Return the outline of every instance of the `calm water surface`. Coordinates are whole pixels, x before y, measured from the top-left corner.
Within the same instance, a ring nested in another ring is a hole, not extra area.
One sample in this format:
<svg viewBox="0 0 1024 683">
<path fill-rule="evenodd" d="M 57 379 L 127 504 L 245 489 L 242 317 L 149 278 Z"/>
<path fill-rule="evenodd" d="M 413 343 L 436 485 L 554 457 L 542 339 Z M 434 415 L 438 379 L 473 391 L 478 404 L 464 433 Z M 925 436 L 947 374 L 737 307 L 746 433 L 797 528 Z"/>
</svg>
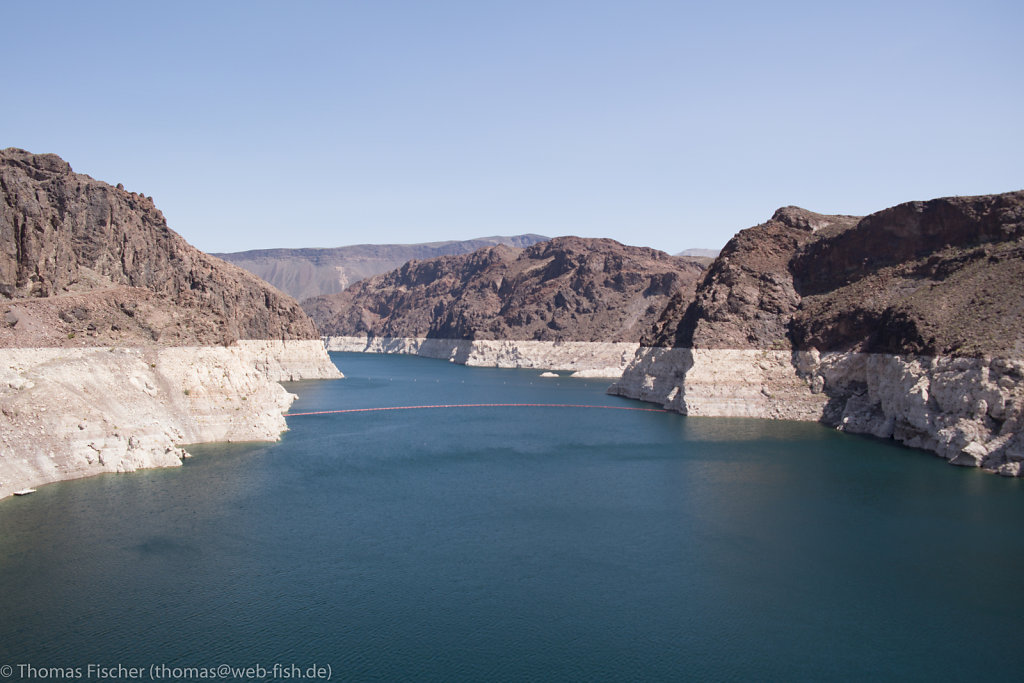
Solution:
<svg viewBox="0 0 1024 683">
<path fill-rule="evenodd" d="M 30 497 L 0 501 L 0 664 L 44 666 L 214 666 L 330 665 L 334 680 L 1019 680 L 1024 662 L 1024 551 L 1022 483 L 949 466 L 928 455 L 806 424 L 684 417 L 672 414 L 585 409 L 471 408 L 292 417 L 281 443 L 197 446 L 185 467 L 53 484 Z M 467 368 L 419 358 L 334 354 L 348 379 L 290 385 L 301 396 L 292 411 L 444 403 L 571 403 L 642 406 L 604 393 L 604 380 L 539 379 L 536 372 Z"/>
</svg>

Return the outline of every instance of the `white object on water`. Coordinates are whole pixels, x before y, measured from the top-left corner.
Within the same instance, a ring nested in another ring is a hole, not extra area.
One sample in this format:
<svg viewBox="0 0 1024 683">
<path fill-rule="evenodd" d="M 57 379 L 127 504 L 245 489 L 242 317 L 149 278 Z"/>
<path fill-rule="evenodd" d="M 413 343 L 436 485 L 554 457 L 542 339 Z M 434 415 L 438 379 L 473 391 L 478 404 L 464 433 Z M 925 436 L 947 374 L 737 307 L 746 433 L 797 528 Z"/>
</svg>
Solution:
<svg viewBox="0 0 1024 683">
<path fill-rule="evenodd" d="M 18 496 L 22 496 L 30 494 L 37 491 L 34 489 L 28 488 L 17 491 L 13 492 L 13 495 Z"/>
</svg>

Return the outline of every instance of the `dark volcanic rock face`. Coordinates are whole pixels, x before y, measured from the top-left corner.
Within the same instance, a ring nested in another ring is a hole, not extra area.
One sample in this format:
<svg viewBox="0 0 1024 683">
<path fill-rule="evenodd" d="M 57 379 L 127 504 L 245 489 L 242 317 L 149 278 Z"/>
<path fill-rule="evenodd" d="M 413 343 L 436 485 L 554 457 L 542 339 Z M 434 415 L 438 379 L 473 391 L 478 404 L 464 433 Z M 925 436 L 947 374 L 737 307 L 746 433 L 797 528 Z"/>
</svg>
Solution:
<svg viewBox="0 0 1024 683">
<path fill-rule="evenodd" d="M 674 293 L 689 298 L 704 266 L 692 259 L 671 256 L 652 249 L 625 246 L 611 240 L 567 237 L 541 242 L 523 250 L 500 246 L 482 249 L 471 254 L 411 262 L 394 271 L 362 281 L 339 294 L 309 299 L 302 304 L 326 335 L 444 338 L 448 339 L 636 342 L 649 329 Z"/>
<path fill-rule="evenodd" d="M 71 166 L 55 155 L 35 155 L 14 148 L 0 152 L 0 238 L 0 293 L 8 302 L 0 343 L 7 345 L 73 344 L 139 341 L 184 344 L 226 343 L 236 339 L 309 339 L 317 337 L 316 329 L 294 301 L 243 270 L 196 250 L 170 229 L 151 199 L 72 172 Z"/>
<path fill-rule="evenodd" d="M 860 350 L 872 352 L 978 356 L 985 354 L 1024 354 L 1024 191 L 996 195 L 946 198 L 902 204 L 868 216 L 852 230 L 811 243 L 797 253 L 789 264 L 803 300 L 791 323 L 792 339 L 799 348 L 815 347 L 821 350 Z"/>
<path fill-rule="evenodd" d="M 807 349 L 938 355 L 1024 354 L 1024 190 L 1000 195 L 946 198 L 902 204 L 859 219 L 847 216 L 825 216 L 790 207 L 778 210 L 769 222 L 740 232 L 726 246 L 698 286 L 692 303 L 677 295 L 665 309 L 653 333 L 644 339 L 646 345 L 697 348 Z"/>
<path fill-rule="evenodd" d="M 692 348 L 788 348 L 788 323 L 800 302 L 788 264 L 793 255 L 801 246 L 826 234 L 841 233 L 856 223 L 857 217 L 821 215 L 794 207 L 783 207 L 766 223 L 742 231 L 728 242 L 699 285 L 692 301 L 676 295 L 659 320 L 655 333 L 645 339 L 647 345 Z"/>
<path fill-rule="evenodd" d="M 793 259 L 792 268 L 798 274 L 800 289 L 806 296 L 833 290 L 871 275 L 888 266 L 899 266 L 924 259 L 941 258 L 940 254 L 950 248 L 967 249 L 985 244 L 992 245 L 1020 240 L 1024 235 L 1024 191 L 997 195 L 943 198 L 923 202 L 909 202 L 871 214 L 857 224 L 856 229 L 827 237 L 808 245 Z"/>
</svg>

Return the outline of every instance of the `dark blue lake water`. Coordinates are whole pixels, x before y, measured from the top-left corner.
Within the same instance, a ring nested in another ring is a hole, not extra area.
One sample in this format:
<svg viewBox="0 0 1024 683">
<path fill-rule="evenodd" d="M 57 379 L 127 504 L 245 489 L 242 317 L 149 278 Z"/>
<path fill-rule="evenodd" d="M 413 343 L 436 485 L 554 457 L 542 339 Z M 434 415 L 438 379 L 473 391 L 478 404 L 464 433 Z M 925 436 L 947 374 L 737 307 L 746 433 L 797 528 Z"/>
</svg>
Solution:
<svg viewBox="0 0 1024 683">
<path fill-rule="evenodd" d="M 332 680 L 1019 680 L 1024 670 L 1024 489 L 1021 482 L 948 466 L 935 457 L 811 424 L 683 417 L 675 414 L 570 408 L 461 408 L 292 417 L 281 443 L 199 446 L 184 467 L 47 485 L 30 497 L 0 501 L 0 665 L 46 667 L 128 666 L 169 667 L 263 666 L 330 666 Z M 470 368 L 410 357 L 334 354 L 347 380 L 292 384 L 298 411 L 445 403 L 571 403 L 645 407 L 604 393 L 603 380 L 540 379 L 537 372 Z"/>
</svg>

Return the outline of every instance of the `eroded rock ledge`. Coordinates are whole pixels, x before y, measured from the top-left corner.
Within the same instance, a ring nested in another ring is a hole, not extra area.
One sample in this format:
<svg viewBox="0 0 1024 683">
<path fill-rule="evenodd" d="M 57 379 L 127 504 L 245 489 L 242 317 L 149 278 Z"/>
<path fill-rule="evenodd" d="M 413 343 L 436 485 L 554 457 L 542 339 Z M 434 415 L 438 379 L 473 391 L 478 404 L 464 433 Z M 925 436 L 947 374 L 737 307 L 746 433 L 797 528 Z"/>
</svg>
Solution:
<svg viewBox="0 0 1024 683">
<path fill-rule="evenodd" d="M 424 338 L 345 336 L 326 337 L 327 350 L 334 351 L 407 354 L 445 360 L 470 366 L 568 371 L 579 377 L 619 378 L 639 348 L 639 343 L 619 342 L 543 341 L 521 340 L 471 340 Z"/>
<path fill-rule="evenodd" d="M 1024 450 L 1024 360 L 996 357 L 977 358 L 840 352 L 664 348 L 641 348 L 621 379 L 609 389 L 610 393 L 657 403 L 686 415 L 766 418 L 822 421 L 844 431 L 893 439 L 905 445 L 934 452 L 953 464 L 981 468 L 1007 476 L 1021 476 Z"/>
<path fill-rule="evenodd" d="M 21 488 L 108 472 L 127 472 L 142 468 L 180 466 L 186 454 L 181 444 L 220 441 L 274 441 L 287 428 L 283 414 L 296 396 L 287 392 L 277 381 L 334 378 L 342 376 L 328 358 L 319 340 L 242 340 L 226 347 L 0 348 L 0 499 Z"/>
</svg>

